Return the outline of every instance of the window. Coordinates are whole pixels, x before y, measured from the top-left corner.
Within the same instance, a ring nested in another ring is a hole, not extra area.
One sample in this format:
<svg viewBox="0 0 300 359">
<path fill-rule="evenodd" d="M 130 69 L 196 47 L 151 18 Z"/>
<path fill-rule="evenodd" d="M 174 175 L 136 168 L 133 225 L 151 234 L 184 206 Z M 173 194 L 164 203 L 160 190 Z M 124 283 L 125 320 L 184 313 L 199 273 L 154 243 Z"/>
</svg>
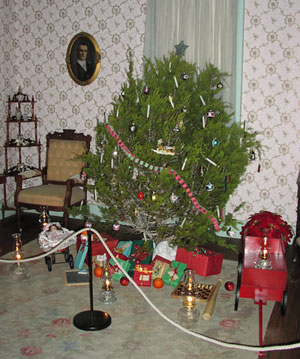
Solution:
<svg viewBox="0 0 300 359">
<path fill-rule="evenodd" d="M 243 20 L 244 4 L 244 0 L 148 0 L 145 40 L 145 48 L 144 53 L 146 57 L 152 60 L 166 56 L 171 52 L 176 50 L 174 46 L 178 44 L 183 40 L 188 47 L 185 53 L 185 59 L 190 62 L 196 64 L 200 69 L 204 68 L 206 63 L 211 63 L 218 67 L 221 71 L 226 72 L 231 76 L 227 78 L 224 88 L 223 100 L 232 105 L 235 116 L 235 121 L 240 122 L 241 83 L 242 71 Z"/>
</svg>

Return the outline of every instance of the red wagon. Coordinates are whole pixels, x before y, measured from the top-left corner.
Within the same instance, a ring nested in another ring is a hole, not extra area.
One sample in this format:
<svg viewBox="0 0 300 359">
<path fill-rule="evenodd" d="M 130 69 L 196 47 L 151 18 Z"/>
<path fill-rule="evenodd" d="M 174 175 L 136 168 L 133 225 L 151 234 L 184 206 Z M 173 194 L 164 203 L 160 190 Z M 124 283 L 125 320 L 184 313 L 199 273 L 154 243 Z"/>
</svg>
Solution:
<svg viewBox="0 0 300 359">
<path fill-rule="evenodd" d="M 262 257 L 263 245 L 262 243 L 263 237 L 256 237 L 246 236 L 243 240 L 243 250 L 240 255 L 239 260 L 235 304 L 235 310 L 238 310 L 239 298 L 253 298 L 255 303 L 259 305 L 260 344 L 262 346 L 262 306 L 269 301 L 281 302 L 281 315 L 285 314 L 287 302 L 287 270 L 285 258 L 285 247 L 281 238 L 268 238 L 266 248 L 267 252 L 265 260 Z"/>
</svg>

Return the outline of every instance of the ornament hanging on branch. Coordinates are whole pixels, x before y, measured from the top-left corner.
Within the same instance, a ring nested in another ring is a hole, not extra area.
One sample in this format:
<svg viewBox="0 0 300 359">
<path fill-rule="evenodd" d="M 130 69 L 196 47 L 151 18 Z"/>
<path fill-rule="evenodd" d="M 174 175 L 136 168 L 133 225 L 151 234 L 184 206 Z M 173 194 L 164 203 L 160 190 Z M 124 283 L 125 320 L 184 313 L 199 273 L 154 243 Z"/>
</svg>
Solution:
<svg viewBox="0 0 300 359">
<path fill-rule="evenodd" d="M 257 158 L 256 157 L 254 150 L 253 149 L 250 153 L 250 160 L 253 161 Z"/>
<path fill-rule="evenodd" d="M 185 81 L 189 79 L 189 75 L 185 73 L 182 73 L 181 77 L 183 81 L 184 80 Z"/>
<path fill-rule="evenodd" d="M 143 92 L 145 95 L 149 95 L 150 91 L 150 88 L 148 86 L 144 86 L 143 91 Z"/>
<path fill-rule="evenodd" d="M 207 114 L 207 117 L 210 118 L 214 118 L 215 117 L 215 113 L 211 110 L 209 110 Z"/>
<path fill-rule="evenodd" d="M 173 130 L 174 133 L 179 133 L 180 131 L 180 129 L 178 125 L 177 124 Z"/>
<path fill-rule="evenodd" d="M 129 126 L 129 130 L 131 133 L 135 133 L 137 131 L 137 127 L 136 127 L 135 123 L 133 123 Z"/>
<path fill-rule="evenodd" d="M 119 231 L 120 228 L 120 224 L 114 224 L 113 226 L 113 230 L 118 231 Z"/>
<path fill-rule="evenodd" d="M 158 145 L 156 150 L 154 149 L 150 149 L 154 152 L 158 154 L 169 155 L 175 155 L 175 146 L 166 146 L 162 145 L 162 139 L 158 140 Z"/>
<path fill-rule="evenodd" d="M 210 181 L 208 184 L 207 182 L 206 189 L 209 193 L 210 192 L 213 191 L 215 187 L 214 186 Z"/>
<path fill-rule="evenodd" d="M 182 111 L 183 113 L 187 113 L 188 111 L 186 106 L 183 106 Z"/>
<path fill-rule="evenodd" d="M 112 153 L 113 158 L 117 158 L 118 156 L 118 152 L 116 147 Z"/>
<path fill-rule="evenodd" d="M 142 200 L 144 199 L 144 194 L 141 190 L 137 195 L 138 198 Z"/>
<path fill-rule="evenodd" d="M 171 203 L 175 203 L 178 199 L 178 196 L 174 193 L 172 193 L 170 197 L 170 199 Z"/>
<path fill-rule="evenodd" d="M 151 196 L 152 203 L 153 201 L 154 203 L 157 199 L 157 195 L 156 192 L 153 192 Z"/>
<path fill-rule="evenodd" d="M 215 137 L 212 141 L 212 145 L 213 147 L 217 147 L 219 144 L 219 140 L 216 138 Z"/>
</svg>

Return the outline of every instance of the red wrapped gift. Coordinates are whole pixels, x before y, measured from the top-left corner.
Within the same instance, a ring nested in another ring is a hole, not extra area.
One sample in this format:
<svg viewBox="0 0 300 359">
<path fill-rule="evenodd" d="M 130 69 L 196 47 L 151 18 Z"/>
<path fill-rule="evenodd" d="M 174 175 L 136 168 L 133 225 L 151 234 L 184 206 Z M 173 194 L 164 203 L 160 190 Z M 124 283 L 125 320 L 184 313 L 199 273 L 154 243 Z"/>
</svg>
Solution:
<svg viewBox="0 0 300 359">
<path fill-rule="evenodd" d="M 152 272 L 152 268 L 153 268 L 151 264 L 136 264 L 134 270 L 133 276 L 133 280 L 140 286 L 149 287 L 151 286 Z"/>
<path fill-rule="evenodd" d="M 102 255 L 105 253 L 107 257 L 107 262 L 111 257 L 104 247 L 101 241 L 93 233 L 91 245 L 92 243 L 92 257 L 94 257 L 98 255 Z M 107 234 L 103 233 L 100 232 L 100 234 L 105 240 L 106 245 L 108 246 L 111 252 L 113 252 L 116 247 L 118 243 L 118 240 Z M 77 252 L 78 252 L 81 242 L 81 238 L 80 234 L 77 238 Z M 88 262 L 88 256 L 86 256 L 85 261 L 86 265 Z"/>
<path fill-rule="evenodd" d="M 176 255 L 176 261 L 182 262 L 187 264 L 188 268 L 194 269 L 196 274 L 204 277 L 206 276 L 219 274 L 221 272 L 223 259 L 224 255 L 213 251 L 208 250 L 204 248 L 200 248 L 193 252 L 192 251 L 188 251 L 182 248 L 178 248 Z"/>
</svg>

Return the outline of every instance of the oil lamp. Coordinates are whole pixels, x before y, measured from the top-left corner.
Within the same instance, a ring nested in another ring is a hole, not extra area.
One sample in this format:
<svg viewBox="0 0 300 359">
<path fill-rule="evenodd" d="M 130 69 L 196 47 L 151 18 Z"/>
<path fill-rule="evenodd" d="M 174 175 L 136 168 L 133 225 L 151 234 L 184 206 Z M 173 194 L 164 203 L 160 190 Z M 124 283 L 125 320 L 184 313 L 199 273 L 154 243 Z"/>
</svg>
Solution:
<svg viewBox="0 0 300 359">
<path fill-rule="evenodd" d="M 104 303 L 105 304 L 110 304 L 114 303 L 117 299 L 111 283 L 111 277 L 109 269 L 109 267 L 105 265 L 103 279 L 102 291 L 100 294 L 99 298 L 100 302 Z"/>
<path fill-rule="evenodd" d="M 266 229 L 263 230 L 263 235 L 261 240 L 260 245 L 261 248 L 259 258 L 255 263 L 255 268 L 264 269 L 272 269 L 272 264 L 270 258 L 269 260 L 270 254 L 270 248 L 269 243 L 268 230 Z"/>
<path fill-rule="evenodd" d="M 195 327 L 198 321 L 200 315 L 200 311 L 196 308 L 196 301 L 195 296 L 196 290 L 195 273 L 193 269 L 187 268 L 184 273 L 184 277 L 182 289 L 182 294 L 184 297 L 183 303 L 183 307 L 179 309 L 178 314 L 178 319 L 180 323 L 183 327 L 187 329 L 191 329 Z"/>
<path fill-rule="evenodd" d="M 198 321 L 200 315 L 200 311 L 196 308 L 195 307 L 196 304 L 195 297 L 190 295 L 187 295 L 184 300 L 183 303 L 183 307 L 179 309 L 178 314 L 178 319 L 180 323 L 184 328 L 189 329 L 194 329 Z"/>
<path fill-rule="evenodd" d="M 184 272 L 183 286 L 182 286 L 184 293 L 181 293 L 184 295 L 191 296 L 195 294 L 196 285 L 195 278 L 195 271 L 192 269 L 187 268 Z"/>
<path fill-rule="evenodd" d="M 44 229 L 50 221 L 50 217 L 48 213 L 47 207 L 42 207 L 40 216 L 39 217 L 39 222 L 41 223 L 41 227 L 43 231 Z"/>
<path fill-rule="evenodd" d="M 13 279 L 20 280 L 24 280 L 28 278 L 29 276 L 27 268 L 24 263 L 19 262 L 15 262 L 11 267 L 11 275 Z M 23 256 L 22 248 L 21 233 L 16 233 L 12 234 L 13 243 L 12 254 L 13 259 L 17 260 L 21 260 Z"/>
</svg>

